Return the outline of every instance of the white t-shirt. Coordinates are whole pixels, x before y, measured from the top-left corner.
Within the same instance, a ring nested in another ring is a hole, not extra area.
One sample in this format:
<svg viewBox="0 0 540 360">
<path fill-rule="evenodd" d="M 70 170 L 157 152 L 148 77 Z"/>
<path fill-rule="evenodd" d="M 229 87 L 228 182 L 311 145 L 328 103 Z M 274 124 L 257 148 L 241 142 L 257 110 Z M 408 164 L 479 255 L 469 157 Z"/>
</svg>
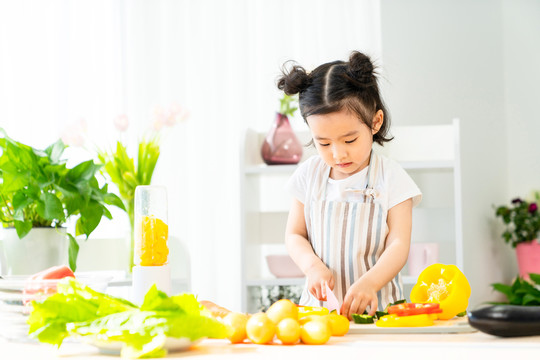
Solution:
<svg viewBox="0 0 540 360">
<path fill-rule="evenodd" d="M 382 166 L 382 170 L 372 186 L 377 191 L 379 195 L 374 201 L 380 203 L 385 213 L 394 206 L 410 198 L 413 200 L 413 207 L 417 205 L 421 201 L 422 193 L 412 179 L 398 163 L 379 154 L 380 159 L 379 166 Z M 308 196 L 314 196 L 315 191 L 311 191 L 315 179 L 314 172 L 321 171 L 327 171 L 328 167 L 318 155 L 315 155 L 303 162 L 296 170 L 288 182 L 287 187 L 292 195 L 308 208 L 310 201 L 306 203 Z M 336 180 L 329 178 L 326 189 L 326 200 L 349 201 L 355 201 L 356 194 L 346 189 L 364 189 L 366 186 L 368 167 L 344 179 Z"/>
</svg>

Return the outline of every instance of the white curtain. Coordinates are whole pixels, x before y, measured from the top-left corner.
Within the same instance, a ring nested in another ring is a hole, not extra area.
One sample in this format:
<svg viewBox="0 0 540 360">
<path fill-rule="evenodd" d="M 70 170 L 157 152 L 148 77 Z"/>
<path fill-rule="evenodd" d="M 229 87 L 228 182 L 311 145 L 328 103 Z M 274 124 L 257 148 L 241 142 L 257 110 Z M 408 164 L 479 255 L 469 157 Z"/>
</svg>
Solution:
<svg viewBox="0 0 540 360">
<path fill-rule="evenodd" d="M 249 127 L 264 131 L 268 129 L 278 107 L 279 93 L 274 84 L 283 62 L 293 59 L 309 69 L 327 61 L 347 58 L 351 50 L 365 51 L 380 63 L 381 54 L 379 8 L 379 0 L 269 0 L 47 1 L 0 1 L 0 124 L 13 138 L 42 147 L 54 141 L 64 129 L 84 118 L 87 125 L 87 136 L 97 143 L 114 140 L 112 121 L 118 114 L 127 113 L 133 137 L 127 141 L 135 142 L 149 122 L 156 107 L 176 104 L 188 110 L 190 115 L 187 121 L 169 129 L 162 140 L 162 151 L 153 183 L 168 186 L 170 232 L 188 243 L 191 258 L 192 288 L 199 296 L 239 310 L 240 304 L 239 150 L 244 130 Z M 103 225 L 95 236 L 116 236 L 126 224 L 120 214 L 118 222 Z M 294 127 L 303 128 L 302 120 L 298 118 L 292 121 Z"/>
</svg>

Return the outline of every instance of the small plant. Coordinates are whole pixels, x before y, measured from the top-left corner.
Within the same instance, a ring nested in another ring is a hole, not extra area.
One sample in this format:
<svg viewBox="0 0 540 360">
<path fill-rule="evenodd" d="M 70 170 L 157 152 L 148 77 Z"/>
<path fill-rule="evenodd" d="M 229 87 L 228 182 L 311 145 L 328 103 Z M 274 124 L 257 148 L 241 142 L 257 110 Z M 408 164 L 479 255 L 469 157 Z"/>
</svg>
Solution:
<svg viewBox="0 0 540 360">
<path fill-rule="evenodd" d="M 295 106 L 297 103 L 297 97 L 293 95 L 294 96 L 290 96 L 284 93 L 282 98 L 280 100 L 280 108 L 279 113 L 287 117 L 295 115 L 294 114 L 294 113 L 298 108 L 299 107 Z"/>
<path fill-rule="evenodd" d="M 79 249 L 75 236 L 85 235 L 87 239 L 100 222 L 103 216 L 113 219 L 106 205 L 114 205 L 124 210 L 123 202 L 114 194 L 108 192 L 107 185 L 100 187 L 95 176 L 101 167 L 91 160 L 85 161 L 70 169 L 61 157 L 66 147 L 61 139 L 43 150 L 38 150 L 9 138 L 4 130 L 0 128 L 0 148 L 2 152 L 0 158 L 0 219 L 4 227 L 14 227 L 21 240 L 35 227 L 60 227 L 73 217 L 78 217 L 75 224 L 75 235 L 69 233 L 69 264 L 72 270 L 76 270 L 76 261 Z"/>
<path fill-rule="evenodd" d="M 533 241 L 531 240 L 537 239 L 540 231 L 540 214 L 538 210 L 538 205 L 540 198 L 540 192 L 535 192 L 535 201 L 530 202 L 519 198 L 513 199 L 510 206 L 499 206 L 496 210 L 496 216 L 502 218 L 502 220 L 506 226 L 506 230 L 501 234 L 506 243 L 510 243 L 515 248 L 519 243 Z"/>
<path fill-rule="evenodd" d="M 492 284 L 493 289 L 506 295 L 508 302 L 506 303 L 513 305 L 540 306 L 540 274 L 529 273 L 531 282 L 525 280 L 519 277 L 517 277 L 513 284 L 509 285 L 498 283 Z"/>
</svg>

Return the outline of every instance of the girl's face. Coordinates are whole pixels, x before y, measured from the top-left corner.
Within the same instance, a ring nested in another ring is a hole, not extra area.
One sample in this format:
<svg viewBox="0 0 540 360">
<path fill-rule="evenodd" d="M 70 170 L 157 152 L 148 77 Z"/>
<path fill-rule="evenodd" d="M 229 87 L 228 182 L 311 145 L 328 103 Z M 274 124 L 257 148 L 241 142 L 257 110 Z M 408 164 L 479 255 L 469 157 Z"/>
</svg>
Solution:
<svg viewBox="0 0 540 360">
<path fill-rule="evenodd" d="M 373 135 L 377 133 L 383 122 L 383 113 L 381 110 L 377 111 L 373 120 L 373 129 L 371 129 L 360 120 L 357 115 L 345 109 L 334 113 L 313 115 L 307 117 L 307 121 L 317 150 L 322 158 L 331 168 L 330 177 L 333 179 L 343 179 L 356 173 L 363 169 L 369 164 L 370 156 L 373 140 Z"/>
</svg>

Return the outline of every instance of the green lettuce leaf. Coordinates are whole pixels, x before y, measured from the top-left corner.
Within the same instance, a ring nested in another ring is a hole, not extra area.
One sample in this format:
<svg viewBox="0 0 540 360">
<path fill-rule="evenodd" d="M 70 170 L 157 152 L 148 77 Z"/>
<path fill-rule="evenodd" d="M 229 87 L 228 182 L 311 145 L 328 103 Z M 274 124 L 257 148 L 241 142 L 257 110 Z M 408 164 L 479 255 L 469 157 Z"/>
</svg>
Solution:
<svg viewBox="0 0 540 360">
<path fill-rule="evenodd" d="M 95 291 L 71 278 L 66 278 L 59 281 L 57 288 L 57 293 L 41 301 L 33 301 L 32 304 L 33 309 L 28 319 L 29 329 L 29 334 L 40 341 L 60 346 L 62 342 L 69 334 L 66 328 L 66 324 L 78 322 L 90 321 L 100 317 L 115 313 L 138 308 L 127 300 L 117 298 Z"/>
<path fill-rule="evenodd" d="M 225 338 L 228 330 L 223 324 L 212 318 L 205 315 L 205 311 L 193 294 L 182 294 L 169 297 L 154 286 L 148 292 L 140 308 L 127 301 L 94 291 L 73 279 L 67 279 L 59 284 L 57 293 L 42 301 L 33 302 L 34 308 L 29 319 L 30 335 L 36 337 L 41 341 L 59 346 L 66 337 L 75 335 L 88 338 L 96 342 L 121 342 L 123 345 L 121 353 L 123 357 L 158 357 L 167 355 L 164 346 L 167 337 L 180 338 L 188 338 L 191 342 L 203 338 Z"/>
</svg>

